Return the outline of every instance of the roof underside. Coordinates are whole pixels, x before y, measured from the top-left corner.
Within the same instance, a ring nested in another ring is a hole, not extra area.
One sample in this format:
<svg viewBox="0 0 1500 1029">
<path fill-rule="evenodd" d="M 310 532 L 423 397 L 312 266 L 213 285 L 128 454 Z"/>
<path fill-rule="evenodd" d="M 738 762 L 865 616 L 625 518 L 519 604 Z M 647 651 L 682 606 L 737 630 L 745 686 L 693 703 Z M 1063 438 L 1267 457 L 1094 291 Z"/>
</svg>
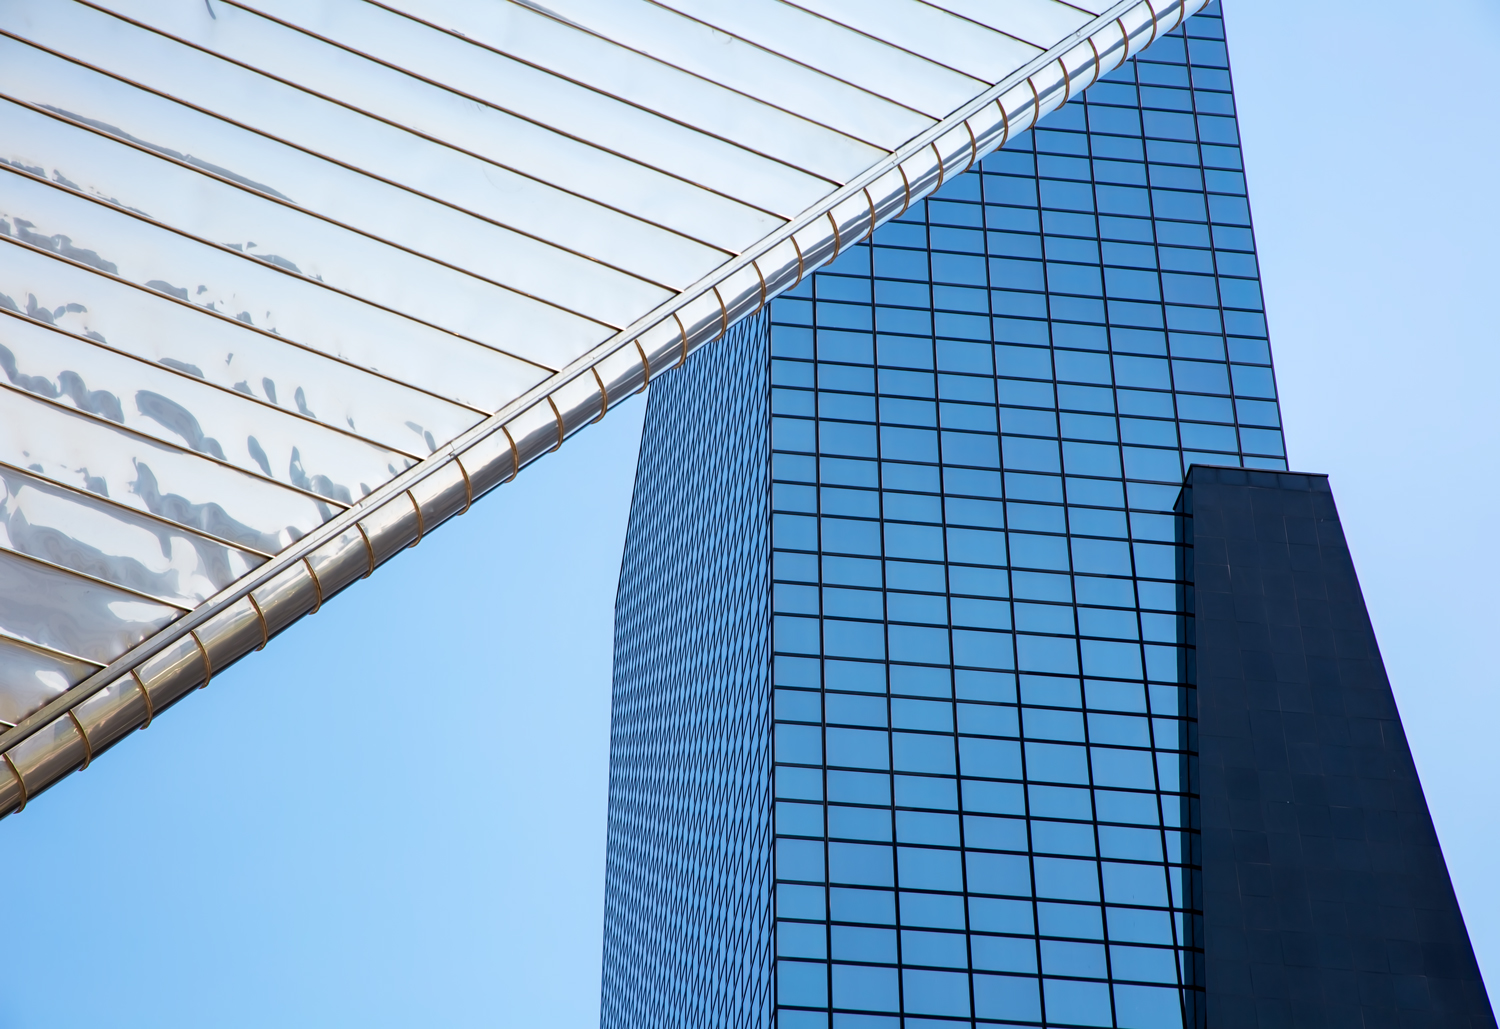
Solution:
<svg viewBox="0 0 1500 1029">
<path fill-rule="evenodd" d="M 706 0 L 391 0 L 5 0 L 0 26 L 0 542 L 0 812 L 10 812 L 407 545 L 746 316 L 1181 22 L 1205 0 Z"/>
</svg>

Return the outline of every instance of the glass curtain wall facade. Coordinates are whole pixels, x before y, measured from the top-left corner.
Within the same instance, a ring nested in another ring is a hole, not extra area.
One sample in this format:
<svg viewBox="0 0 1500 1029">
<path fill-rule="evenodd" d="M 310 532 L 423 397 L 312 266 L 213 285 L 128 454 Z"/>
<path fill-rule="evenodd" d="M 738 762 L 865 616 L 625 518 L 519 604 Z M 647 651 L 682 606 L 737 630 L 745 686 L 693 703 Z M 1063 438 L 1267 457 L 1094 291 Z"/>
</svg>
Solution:
<svg viewBox="0 0 1500 1029">
<path fill-rule="evenodd" d="M 1183 598 L 1172 514 L 1188 463 L 1285 468 L 1224 39 L 1215 4 L 1060 110 L 772 304 L 768 337 L 752 324 L 652 386 L 647 435 L 704 432 L 690 470 L 644 466 L 638 479 L 619 598 L 604 1004 L 605 1026 L 775 1024 L 785 1029 L 892 1029 L 987 1024 L 1155 1028 L 1199 1023 L 1203 951 L 1185 753 L 1194 733 L 1180 645 Z M 748 713 L 769 700 L 774 717 L 715 718 L 694 707 L 718 697 Z M 733 917 L 715 899 L 728 883 L 747 885 Z M 679 1003 L 714 960 L 716 990 Z M 763 793 L 736 776 L 756 773 L 775 739 Z M 737 747 L 747 756 L 732 774 L 709 756 Z M 763 1009 L 739 1000 L 762 981 L 771 985 Z M 750 947 L 723 963 L 733 933 Z M 712 415 L 737 404 L 737 422 Z"/>
</svg>

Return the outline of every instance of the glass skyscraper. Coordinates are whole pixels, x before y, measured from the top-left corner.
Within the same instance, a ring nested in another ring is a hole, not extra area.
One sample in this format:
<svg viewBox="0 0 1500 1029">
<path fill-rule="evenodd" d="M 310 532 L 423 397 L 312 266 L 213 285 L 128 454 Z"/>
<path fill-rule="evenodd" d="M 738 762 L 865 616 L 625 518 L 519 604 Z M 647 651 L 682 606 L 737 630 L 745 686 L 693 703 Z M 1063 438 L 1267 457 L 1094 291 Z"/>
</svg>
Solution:
<svg viewBox="0 0 1500 1029">
<path fill-rule="evenodd" d="M 1114 1026 L 1141 1029 L 1203 1025 L 1207 939 L 1199 816 L 1190 547 L 1183 537 L 1183 476 L 1192 465 L 1286 469 L 1221 17 L 1215 4 L 897 219 L 653 386 L 618 598 L 603 1010 L 604 1026 L 777 1026 L 781 1029 L 950 1029 L 962 1025 Z"/>
</svg>

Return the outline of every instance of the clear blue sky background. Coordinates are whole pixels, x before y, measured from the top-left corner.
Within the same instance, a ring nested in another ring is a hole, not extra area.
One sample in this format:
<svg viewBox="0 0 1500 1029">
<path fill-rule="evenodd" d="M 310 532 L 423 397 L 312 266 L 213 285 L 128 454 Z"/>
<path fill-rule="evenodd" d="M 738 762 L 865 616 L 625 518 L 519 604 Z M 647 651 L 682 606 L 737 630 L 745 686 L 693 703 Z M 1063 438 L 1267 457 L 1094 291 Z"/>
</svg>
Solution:
<svg viewBox="0 0 1500 1029">
<path fill-rule="evenodd" d="M 539 1026 L 590 1029 L 597 1025 L 612 604 L 643 403 L 635 399 L 587 432 L 187 701 L 0 828 L 5 897 L 0 904 L 0 1029 L 131 1027 Z M 1497 462 L 1500 451 L 1500 338 L 1495 311 L 1500 285 L 1496 59 L 1500 10 L 1487 1 L 1228 0 L 1225 11 L 1292 466 L 1330 474 L 1447 858 L 1491 989 L 1500 989 L 1500 746 Z"/>
</svg>

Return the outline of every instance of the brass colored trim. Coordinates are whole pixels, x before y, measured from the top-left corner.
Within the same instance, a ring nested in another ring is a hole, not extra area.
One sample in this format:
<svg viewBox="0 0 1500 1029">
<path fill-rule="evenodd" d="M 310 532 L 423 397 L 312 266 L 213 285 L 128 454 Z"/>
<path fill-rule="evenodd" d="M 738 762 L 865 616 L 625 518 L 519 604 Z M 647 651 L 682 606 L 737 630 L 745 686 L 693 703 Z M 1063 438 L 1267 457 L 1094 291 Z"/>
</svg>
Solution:
<svg viewBox="0 0 1500 1029">
<path fill-rule="evenodd" d="M 792 288 L 800 284 L 804 277 L 805 272 L 804 265 L 804 258 L 799 244 L 796 238 L 795 231 L 787 237 L 793 245 L 797 258 L 797 278 L 793 284 Z"/>
<path fill-rule="evenodd" d="M 153 300 L 162 299 L 183 308 L 231 323 L 242 330 L 260 335 L 347 367 L 443 401 L 480 415 L 488 414 L 485 410 L 350 361 L 327 353 L 287 336 L 280 336 L 258 326 L 250 325 L 235 318 L 137 283 L 74 259 L 30 244 L 11 236 L 2 236 L 0 242 L 16 246 L 149 295 Z M 555 371 L 533 360 L 510 354 L 515 359 L 537 368 Z M 360 435 L 311 418 L 316 423 L 362 439 Z M 457 336 L 474 345 L 485 346 L 477 341 Z M 6 313 L 18 317 L 27 317 L 7 310 Z M 287 411 L 299 418 L 306 418 L 299 413 Z M 0 29 L 0 36 L 7 35 Z"/>
<path fill-rule="evenodd" d="M 1034 128 L 1039 121 L 1041 116 L 1040 107 L 1040 96 L 1032 77 L 1028 77 L 1025 82 L 1030 88 L 1033 94 L 1034 103 L 1032 128 Z"/>
<path fill-rule="evenodd" d="M 909 208 L 911 200 L 911 190 L 909 180 L 901 163 L 897 163 L 895 166 L 903 181 L 904 198 L 901 210 L 896 217 L 898 218 L 905 214 Z"/>
<path fill-rule="evenodd" d="M 688 336 L 684 325 L 678 313 L 674 311 L 672 316 L 679 329 L 681 341 L 681 355 L 678 363 L 676 367 L 680 367 L 685 362 L 688 352 Z"/>
<path fill-rule="evenodd" d="M 417 189 L 383 177 L 367 169 L 356 167 L 320 151 L 296 144 L 278 136 L 195 104 L 179 96 L 168 94 L 144 84 L 28 39 L 0 30 L 0 34 L 16 39 L 28 46 L 96 72 L 145 92 L 158 96 L 243 130 L 348 170 L 377 180 L 416 196 L 469 213 L 466 209 Z M 568 195 L 584 199 L 667 232 L 728 254 L 732 253 L 722 247 L 659 223 L 561 186 L 549 180 L 497 160 L 481 157 L 452 142 L 444 143 L 409 126 L 392 126 L 403 129 L 407 133 L 529 180 L 541 183 Z M 349 104 L 336 101 L 303 87 L 293 87 L 299 90 L 348 108 Z M 286 84 L 290 84 L 274 75 L 258 69 L 258 75 Z M 184 165 L 197 173 L 221 177 L 194 165 Z M 170 37 L 173 42 L 185 45 L 193 49 L 202 49 L 175 37 Z M 494 224 L 507 228 L 511 226 L 493 219 L 484 218 Z M 132 20 L 110 12 L 115 17 L 133 24 Z M 651 167 L 638 161 L 631 161 L 641 167 Z M 373 115 L 376 120 L 386 121 L 377 115 Z M 232 180 L 220 179 L 240 186 Z M 241 62 L 229 60 L 237 65 Z"/>
<path fill-rule="evenodd" d="M 1123 40 L 1123 51 L 1122 64 L 1130 59 L 1130 45 L 1129 43 L 1130 35 L 1124 24 L 1123 15 L 1115 19 L 1116 24 L 1121 29 Z"/>
<path fill-rule="evenodd" d="M 510 446 L 513 460 L 513 473 L 511 479 L 506 481 L 513 481 L 519 475 L 519 456 L 516 444 L 510 431 L 507 426 L 502 424 L 500 428 L 507 440 Z"/>
<path fill-rule="evenodd" d="M 80 772 L 88 768 L 93 759 L 94 754 L 91 741 L 78 716 L 75 709 L 69 709 L 67 713 L 83 742 L 85 750 L 84 762 L 75 770 Z"/>
<path fill-rule="evenodd" d="M 1071 97 L 1071 79 L 1069 71 L 1065 63 L 1064 56 L 1060 55 L 1057 60 L 1062 72 L 1065 90 L 1062 104 L 1065 105 Z"/>
<path fill-rule="evenodd" d="M 427 22 L 420 18 L 398 9 L 394 13 L 420 24 L 426 24 L 450 35 L 457 35 L 465 42 L 525 66 L 531 67 L 591 92 L 614 100 L 665 120 L 692 128 L 706 136 L 716 139 L 776 163 L 805 173 L 812 177 L 830 181 L 827 177 L 794 164 L 790 161 L 764 153 L 734 139 L 693 126 L 681 119 L 563 73 L 557 69 L 540 65 L 533 61 L 507 53 L 491 45 Z M 336 48 L 389 68 L 403 75 L 422 81 L 472 102 L 502 110 L 509 114 L 515 113 L 494 103 L 464 92 L 355 47 L 245 4 L 242 0 L 222 0 L 235 6 L 243 7 L 267 20 Z"/>
<path fill-rule="evenodd" d="M 181 531 L 185 534 L 197 536 L 218 544 L 245 552 L 266 560 L 271 559 L 276 555 L 215 536 L 201 529 L 174 521 L 146 510 L 128 506 L 116 500 L 11 464 L 0 459 L 0 469 L 26 477 L 44 485 L 97 502 L 170 527 Z"/>
<path fill-rule="evenodd" d="M 933 191 L 935 193 L 941 190 L 944 184 L 946 171 L 941 153 L 938 149 L 934 139 L 929 145 L 933 152 L 937 161 L 938 171 L 938 182 Z"/>
<path fill-rule="evenodd" d="M 751 266 L 755 271 L 759 280 L 760 294 L 759 303 L 754 313 L 758 313 L 767 304 L 767 284 L 763 273 L 759 267 L 757 260 L 751 260 Z"/>
<path fill-rule="evenodd" d="M 833 229 L 834 237 L 834 250 L 830 260 L 831 261 L 837 258 L 840 254 L 842 247 L 841 233 L 836 219 L 832 210 L 828 210 L 826 215 Z"/>
<path fill-rule="evenodd" d="M 596 422 L 601 421 L 607 412 L 609 401 L 607 389 L 597 369 L 597 365 L 591 368 L 601 394 L 601 408 L 599 413 L 593 421 Z"/>
<path fill-rule="evenodd" d="M 194 610 L 194 606 L 141 591 L 86 572 L 62 565 L 40 557 L 4 546 L 0 546 L 0 554 L 8 555 L 30 563 L 54 570 L 69 576 L 78 578 L 146 600 L 186 612 Z"/>
<path fill-rule="evenodd" d="M 651 375 L 651 368 L 649 359 L 640 341 L 638 335 L 633 341 L 641 358 L 644 370 L 644 376 L 643 387 L 649 386 Z M 764 302 L 764 284 L 763 286 L 763 304 Z"/>
<path fill-rule="evenodd" d="M 18 814 L 24 810 L 28 802 L 29 792 L 23 776 L 8 752 L 0 753 L 20 787 L 21 796 L 19 805 L 10 812 L 10 814 Z"/>
<path fill-rule="evenodd" d="M 781 105 L 732 85 L 693 70 L 686 65 L 628 44 L 558 14 L 539 4 L 524 4 L 536 13 L 655 63 L 769 107 L 802 121 L 878 149 L 880 144 L 814 119 L 809 115 Z M 375 5 L 469 43 L 477 41 L 462 33 L 390 5 L 386 0 L 373 0 Z M 486 49 L 528 66 L 555 75 L 575 84 L 584 85 L 581 81 L 562 75 L 554 68 L 541 64 L 495 45 L 477 43 Z M 589 87 L 602 94 L 617 99 L 624 98 L 596 87 Z M 648 108 L 652 113 L 661 114 L 656 108 Z"/>
<path fill-rule="evenodd" d="M 1159 29 L 1159 16 L 1151 0 L 1143 0 L 1151 15 L 1152 33 L 1150 38 L 1142 49 L 1148 48 L 1156 40 Z"/>
<path fill-rule="evenodd" d="M 459 513 L 459 515 L 466 514 L 472 505 L 473 496 L 472 481 L 468 473 L 459 456 L 455 453 L 454 460 L 458 467 L 464 480 L 466 496 L 466 500 L 464 508 Z"/>
<path fill-rule="evenodd" d="M 209 685 L 212 675 L 212 664 L 207 650 L 194 628 L 188 631 L 198 648 L 205 668 L 205 678 L 199 689 L 205 688 Z"/>
<path fill-rule="evenodd" d="M 145 721 L 137 728 L 141 730 L 147 729 L 154 719 L 154 704 L 148 689 L 136 669 L 130 669 L 129 674 L 133 677 L 146 704 L 147 716 Z"/>
<path fill-rule="evenodd" d="M 721 329 L 715 339 L 721 338 L 727 333 L 729 326 L 729 320 L 726 305 L 721 292 L 717 285 L 712 285 L 711 288 L 721 308 Z"/>
<path fill-rule="evenodd" d="M 51 397 L 15 387 L 8 382 L 0 382 L 0 388 L 17 394 L 31 401 L 47 405 L 83 419 L 107 426 L 114 432 L 134 437 L 165 449 L 231 469 L 253 479 L 270 484 L 319 502 L 347 511 L 354 506 L 296 485 L 280 481 L 260 470 L 252 470 L 237 464 L 148 433 L 97 414 L 71 405 L 64 404 Z M 36 476 L 49 482 L 53 480 L 44 476 Z M 0 164 L 0 172 L 6 166 Z M 395 448 L 383 448 L 395 452 Z"/>
<path fill-rule="evenodd" d="M 875 204 L 872 196 L 867 186 L 863 191 L 866 197 L 870 215 L 870 221 L 869 230 L 862 239 L 867 239 L 872 237 L 876 228 L 877 216 Z"/>
<path fill-rule="evenodd" d="M 997 149 L 1005 146 L 1008 141 L 1010 133 L 1010 124 L 1008 112 L 1003 103 L 1002 98 L 997 97 L 995 102 L 1002 116 L 1002 139 Z"/>
<path fill-rule="evenodd" d="M 398 243 L 383 240 L 339 222 L 324 218 L 320 220 L 364 237 L 377 240 L 382 244 L 427 260 L 434 264 L 487 283 L 505 292 L 522 297 L 618 332 L 624 327 L 584 313 L 514 286 L 508 285 Z M 204 236 L 198 236 L 182 228 L 162 222 L 151 216 L 111 202 L 78 189 L 36 176 L 28 176 L 62 192 L 110 209 L 179 237 L 242 259 L 259 262 L 259 258 Z M 342 286 L 336 286 L 272 264 L 260 262 L 282 274 L 367 304 L 451 335 L 459 334 L 368 297 L 363 297 Z M 30 175 L 25 172 L 15 171 L 16 175 Z M 498 348 L 481 343 L 494 351 Z M 8 166 L 0 166 L 0 170 L 9 170 Z M 257 196 L 267 196 L 256 191 Z"/>
<path fill-rule="evenodd" d="M 965 173 L 972 169 L 974 164 L 977 160 L 977 139 L 968 118 L 963 123 L 970 137 L 971 147 L 971 157 L 965 169 Z"/>
<path fill-rule="evenodd" d="M 562 446 L 565 440 L 565 426 L 563 418 L 551 394 L 545 398 L 553 411 L 557 425 L 557 443 L 550 452 L 554 452 Z"/>
<path fill-rule="evenodd" d="M 1089 85 L 1091 86 L 1099 81 L 1100 75 L 1100 69 L 1102 65 L 1102 59 L 1098 49 L 1092 37 L 1087 37 L 1085 41 L 1088 43 L 1093 54 L 1093 77 Z"/>
<path fill-rule="evenodd" d="M 422 540 L 425 531 L 423 514 L 421 507 L 410 488 L 408 488 L 405 492 L 412 504 L 416 513 L 417 525 L 417 537 L 407 546 L 410 548 L 417 546 Z"/>
<path fill-rule="evenodd" d="M 808 0 L 780 0 L 790 6 L 796 7 L 821 20 L 829 22 L 856 34 L 861 35 L 892 48 L 906 53 L 926 63 L 942 68 L 973 81 L 984 81 L 976 76 L 957 67 L 942 63 L 932 56 L 918 52 L 900 44 L 857 28 L 845 21 L 841 21 L 829 14 L 825 14 L 811 7 L 805 6 Z M 1002 35 L 1008 34 L 993 30 Z"/>
<path fill-rule="evenodd" d="M 268 624 L 262 609 L 255 597 L 252 591 L 246 594 L 257 616 L 261 626 L 263 638 L 262 642 L 255 650 L 264 650 L 269 641 L 269 633 Z"/>
<path fill-rule="evenodd" d="M 312 566 L 308 556 L 303 556 L 302 561 L 310 576 L 315 589 L 316 600 L 314 605 L 308 613 L 315 614 L 319 611 L 323 602 L 323 592 L 320 580 Z"/>
<path fill-rule="evenodd" d="M 663 0 L 648 0 L 654 5 L 669 10 L 687 20 L 708 26 L 716 32 L 730 37 L 746 45 L 820 74 L 862 92 L 927 118 L 935 120 L 937 116 L 911 106 L 897 99 L 833 74 L 826 69 L 791 56 L 768 45 L 756 42 L 748 37 L 731 32 L 723 27 L 693 15 Z"/>
<path fill-rule="evenodd" d="M 361 578 L 367 578 L 373 573 L 376 568 L 376 562 L 372 544 L 370 539 L 361 522 L 356 521 L 355 526 L 358 530 L 363 540 L 367 552 L 368 564 L 368 570 Z"/>
<path fill-rule="evenodd" d="M 0 630 L 0 641 L 52 657 L 87 665 L 100 669 L 107 667 L 107 663 L 95 659 L 64 651 L 15 636 L 8 631 Z"/>
<path fill-rule="evenodd" d="M 95 339 L 72 332 L 55 324 L 40 321 L 18 311 L 0 308 L 0 312 L 25 323 L 29 326 L 43 328 L 75 340 L 84 340 L 104 351 L 115 354 L 130 361 L 146 365 L 154 370 L 164 371 L 176 377 L 188 378 L 222 393 L 231 394 L 237 398 L 323 428 L 335 433 L 372 445 L 393 451 L 415 461 L 421 460 L 420 455 L 409 452 L 396 445 L 385 443 L 333 423 L 324 422 L 296 411 L 273 404 L 251 394 L 247 394 L 204 378 L 196 377 L 167 366 L 160 365 L 128 350 L 120 349 Z M 115 278 L 90 266 L 81 266 L 107 280 Z M 23 241 L 16 241 L 19 246 L 47 253 Z M 142 289 L 155 299 L 162 294 L 150 289 Z M 329 357 L 329 361 L 355 368 L 359 367 Z M 257 328 L 231 318 L 239 326 L 251 329 Z M 384 378 L 388 381 L 396 381 L 401 385 L 407 385 L 372 372 L 370 376 Z M 442 401 L 459 406 L 464 406 L 450 399 L 439 397 Z M 77 262 L 68 261 L 64 258 L 63 263 L 78 266 Z M 170 297 L 174 302 L 183 303 L 175 297 Z M 427 393 L 415 387 L 410 387 L 414 390 Z M 4 96 L 9 101 L 15 98 Z M 310 352 L 322 354 L 318 350 Z M 277 342 L 290 342 L 283 339 Z M 60 255 L 51 254 L 54 258 Z"/>
</svg>

